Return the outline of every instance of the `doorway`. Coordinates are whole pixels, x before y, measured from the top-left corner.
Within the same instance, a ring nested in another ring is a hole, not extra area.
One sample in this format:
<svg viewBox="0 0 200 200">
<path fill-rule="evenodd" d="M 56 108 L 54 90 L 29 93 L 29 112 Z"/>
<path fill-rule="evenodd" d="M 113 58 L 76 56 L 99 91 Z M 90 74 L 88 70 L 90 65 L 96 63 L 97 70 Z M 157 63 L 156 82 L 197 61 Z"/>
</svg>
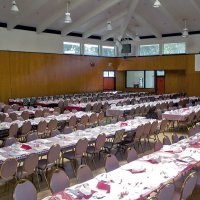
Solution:
<svg viewBox="0 0 200 200">
<path fill-rule="evenodd" d="M 165 76 L 157 76 L 156 79 L 156 94 L 161 95 L 159 94 L 164 94 L 165 92 Z"/>
<path fill-rule="evenodd" d="M 104 71 L 103 74 L 103 90 L 106 91 L 114 91 L 116 88 L 116 82 L 115 75 L 115 71 Z"/>
</svg>

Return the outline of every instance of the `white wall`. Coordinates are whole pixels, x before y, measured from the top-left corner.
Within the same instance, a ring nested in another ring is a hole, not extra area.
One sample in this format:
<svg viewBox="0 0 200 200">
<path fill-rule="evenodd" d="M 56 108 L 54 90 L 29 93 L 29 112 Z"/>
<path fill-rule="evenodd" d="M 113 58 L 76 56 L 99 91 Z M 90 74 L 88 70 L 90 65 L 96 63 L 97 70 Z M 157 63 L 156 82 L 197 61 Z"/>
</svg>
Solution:
<svg viewBox="0 0 200 200">
<path fill-rule="evenodd" d="M 63 37 L 59 35 L 53 34 L 44 33 L 38 34 L 36 32 L 19 30 L 14 29 L 10 31 L 5 28 L 0 28 L 0 50 L 18 51 L 31 52 L 35 52 L 54 53 L 63 54 L 63 41 L 70 41 L 84 43 L 89 43 L 101 45 L 114 45 L 114 42 L 103 42 L 99 40 L 91 39 L 85 39 L 78 37 Z M 186 53 L 200 53 L 200 35 L 191 35 L 185 39 L 180 36 L 163 38 L 161 39 L 144 39 L 140 41 L 140 42 L 136 44 L 132 41 L 132 47 L 133 53 L 128 55 L 139 55 L 135 52 L 138 52 L 139 46 L 141 44 L 149 44 L 156 43 L 161 45 L 168 42 L 186 42 L 186 47 L 187 51 Z M 161 48 L 160 54 L 162 54 L 162 50 Z"/>
<path fill-rule="evenodd" d="M 115 43 L 111 42 L 103 42 L 99 40 L 91 39 L 83 39 L 79 37 L 63 37 L 59 35 L 46 33 L 37 34 L 36 32 L 19 30 L 14 29 L 10 31 L 5 28 L 0 28 L 0 50 L 18 51 L 29 52 L 37 52 L 52 53 L 63 54 L 63 42 L 66 41 L 70 41 L 84 43 L 89 43 L 101 45 L 112 45 Z"/>
<path fill-rule="evenodd" d="M 134 49 L 131 54 L 128 55 L 132 56 L 130 55 L 134 56 L 136 55 L 137 57 L 139 50 L 139 45 L 148 44 L 160 44 L 160 55 L 162 55 L 162 48 L 164 43 L 184 42 L 186 42 L 186 53 L 190 54 L 191 53 L 199 53 L 200 51 L 200 35 L 198 34 L 196 35 L 191 35 L 187 38 L 184 38 L 180 36 L 171 37 L 167 37 L 159 39 L 155 38 L 151 39 L 143 39 L 139 42 L 137 43 L 133 43 L 135 42 L 131 41 L 132 47 L 132 49 Z"/>
</svg>

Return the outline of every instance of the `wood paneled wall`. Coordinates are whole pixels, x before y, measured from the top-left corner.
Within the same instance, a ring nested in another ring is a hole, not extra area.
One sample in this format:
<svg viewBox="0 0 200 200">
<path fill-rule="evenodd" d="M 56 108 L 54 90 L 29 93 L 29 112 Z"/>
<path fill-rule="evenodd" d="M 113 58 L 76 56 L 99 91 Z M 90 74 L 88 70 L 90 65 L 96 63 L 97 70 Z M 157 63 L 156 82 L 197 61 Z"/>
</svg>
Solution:
<svg viewBox="0 0 200 200">
<path fill-rule="evenodd" d="M 71 93 L 87 92 L 94 91 L 99 91 L 103 89 L 103 70 L 108 69 L 116 69 L 118 65 L 118 60 L 114 58 L 95 57 L 83 56 L 64 55 L 50 54 L 34 53 L 12 52 L 0 52 L 0 91 L 0 101 L 6 102 L 10 98 L 34 96 L 54 95 L 58 94 Z M 111 68 L 107 67 L 109 62 L 113 63 Z M 95 65 L 91 67 L 90 63 L 94 63 Z"/>
<path fill-rule="evenodd" d="M 142 57 L 136 57 L 124 59 L 125 58 L 111 58 L 84 56 L 62 55 L 52 54 L 36 53 L 12 52 L 0 51 L 0 101 L 6 102 L 10 98 L 34 96 L 54 95 L 58 94 L 82 92 L 99 91 L 103 90 L 103 70 L 116 70 L 116 90 L 125 90 L 125 70 L 153 70 L 166 69 L 166 92 L 186 92 L 190 95 L 196 95 L 200 96 L 200 91 L 199 87 L 200 83 L 200 72 L 194 72 L 194 55 L 164 56 Z M 95 63 L 95 66 L 91 67 L 90 63 Z M 112 67 L 108 67 L 108 63 L 112 63 Z"/>
</svg>

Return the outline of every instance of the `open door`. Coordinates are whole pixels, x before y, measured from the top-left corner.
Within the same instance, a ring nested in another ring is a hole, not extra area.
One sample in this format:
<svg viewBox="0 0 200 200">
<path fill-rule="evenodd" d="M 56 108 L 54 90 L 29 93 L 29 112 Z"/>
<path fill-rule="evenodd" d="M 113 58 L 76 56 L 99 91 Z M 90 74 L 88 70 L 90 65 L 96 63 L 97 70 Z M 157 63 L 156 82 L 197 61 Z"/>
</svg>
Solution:
<svg viewBox="0 0 200 200">
<path fill-rule="evenodd" d="M 156 77 L 156 94 L 160 94 L 158 95 L 163 94 L 165 93 L 165 76 L 159 76 L 161 77 Z"/>
</svg>

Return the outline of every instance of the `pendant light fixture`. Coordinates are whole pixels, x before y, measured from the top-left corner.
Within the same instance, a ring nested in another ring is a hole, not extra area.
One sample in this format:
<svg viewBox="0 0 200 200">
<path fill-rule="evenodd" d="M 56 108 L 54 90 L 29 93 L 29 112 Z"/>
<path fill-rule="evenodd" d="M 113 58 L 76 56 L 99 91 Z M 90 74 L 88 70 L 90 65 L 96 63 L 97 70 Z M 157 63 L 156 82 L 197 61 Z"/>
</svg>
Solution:
<svg viewBox="0 0 200 200">
<path fill-rule="evenodd" d="M 17 5 L 15 0 L 12 1 L 11 11 L 15 13 L 20 11 L 19 10 L 19 9 Z"/>
<path fill-rule="evenodd" d="M 112 26 L 111 21 L 107 21 L 107 25 L 106 29 L 109 31 L 113 30 L 112 29 Z"/>
<path fill-rule="evenodd" d="M 69 3 L 70 3 L 68 0 L 67 5 L 67 12 L 65 14 L 65 21 L 63 22 L 68 23 L 72 23 L 72 21 L 69 10 Z"/>
<path fill-rule="evenodd" d="M 159 0 L 155 0 L 153 6 L 155 8 L 157 8 L 161 6 L 161 4 Z"/>
<path fill-rule="evenodd" d="M 185 25 L 182 33 L 182 37 L 186 38 L 190 35 L 189 34 L 187 26 L 187 21 L 188 20 L 184 19 L 184 23 Z"/>
</svg>

